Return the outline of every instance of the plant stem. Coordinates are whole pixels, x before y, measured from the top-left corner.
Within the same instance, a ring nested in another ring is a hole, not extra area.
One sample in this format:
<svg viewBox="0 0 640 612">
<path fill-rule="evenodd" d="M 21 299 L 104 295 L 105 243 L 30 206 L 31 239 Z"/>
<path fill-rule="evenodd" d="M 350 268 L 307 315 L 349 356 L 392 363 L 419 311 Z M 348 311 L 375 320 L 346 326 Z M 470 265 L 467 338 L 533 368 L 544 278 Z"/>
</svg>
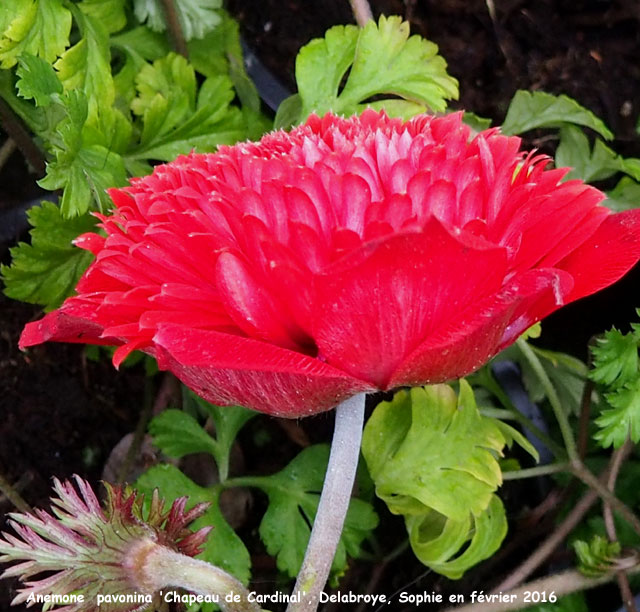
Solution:
<svg viewBox="0 0 640 612">
<path fill-rule="evenodd" d="M 530 468 L 503 472 L 503 480 L 513 480 L 536 477 L 571 470 L 570 464 L 566 463 L 554 463 L 552 464 L 542 465 Z"/>
<path fill-rule="evenodd" d="M 134 581 L 148 592 L 153 592 L 171 587 L 180 587 L 200 595 L 215 595 L 218 599 L 218 604 L 224 612 L 260 612 L 261 608 L 257 603 L 249 601 L 249 593 L 242 583 L 232 576 L 219 568 L 208 563 L 179 553 L 149 540 L 140 542 L 130 553 L 132 562 L 131 570 Z"/>
<path fill-rule="evenodd" d="M 27 514 L 31 513 L 31 509 L 29 505 L 9 482 L 0 473 L 0 492 L 20 511 Z"/>
<path fill-rule="evenodd" d="M 1 170 L 12 154 L 16 150 L 17 146 L 14 140 L 9 137 L 5 141 L 0 148 L 0 170 Z"/>
<path fill-rule="evenodd" d="M 443 612 L 508 612 L 527 608 L 532 605 L 532 600 L 525 601 L 526 592 L 542 594 L 546 593 L 547 599 L 552 592 L 557 598 L 574 592 L 592 588 L 610 582 L 615 576 L 615 572 L 596 577 L 587 577 L 575 570 L 569 570 L 564 572 L 552 575 L 526 584 L 519 588 L 506 592 L 500 592 L 502 601 L 496 601 L 490 602 L 484 601 L 447 609 Z M 640 569 L 637 564 L 631 571 L 636 574 Z"/>
<path fill-rule="evenodd" d="M 162 0 L 162 4 L 164 9 L 166 22 L 174 50 L 178 53 L 187 58 L 188 58 L 188 50 L 182 27 L 178 15 L 174 0 Z"/>
<path fill-rule="evenodd" d="M 558 422 L 570 461 L 579 460 L 579 457 L 575 440 L 572 430 L 567 417 L 562 407 L 558 396 L 556 390 L 544 369 L 540 360 L 533 350 L 526 341 L 520 338 L 516 342 L 518 347 L 538 378 L 544 389 L 555 416 Z"/>
<path fill-rule="evenodd" d="M 597 478 L 578 460 L 571 462 L 571 472 L 584 483 L 593 489 L 596 493 L 625 519 L 640 536 L 640 519 L 621 501 L 611 492 L 601 480 Z"/>
<path fill-rule="evenodd" d="M 0 121 L 5 132 L 16 144 L 39 178 L 43 177 L 46 170 L 44 157 L 41 151 L 35 144 L 31 136 L 21 120 L 4 100 L 0 98 Z"/>
<path fill-rule="evenodd" d="M 506 409 L 510 413 L 510 417 L 521 425 L 526 428 L 542 442 L 553 454 L 558 459 L 565 459 L 567 455 L 566 450 L 519 411 L 513 404 L 509 398 L 494 378 L 489 369 L 484 369 L 477 374 L 481 376 L 482 385 L 486 387 L 498 400 Z M 492 415 L 491 409 L 482 408 L 481 413 L 501 419 L 506 418 L 498 414 Z"/>
<path fill-rule="evenodd" d="M 371 10 L 368 0 L 350 0 L 350 4 L 352 9 L 353 14 L 359 27 L 364 27 L 368 21 L 372 20 L 373 16 Z"/>
<path fill-rule="evenodd" d="M 287 612 L 312 612 L 317 609 L 320 594 L 326 583 L 339 541 L 349 504 L 360 452 L 366 395 L 362 393 L 343 401 L 336 409 L 334 432 L 329 461 L 319 504 L 304 560 L 294 588 L 294 595 L 300 594 L 299 602 L 291 602 L 287 608 Z"/>
<path fill-rule="evenodd" d="M 614 451 L 611 460 L 611 468 L 606 485 L 609 491 L 613 494 L 615 493 L 615 483 L 628 451 L 626 447 L 633 446 L 631 441 L 628 437 L 624 445 Z M 627 612 L 637 612 L 634 597 L 629 582 L 628 577 L 625 571 L 619 571 L 617 574 L 617 580 L 623 603 Z M 618 540 L 613 512 L 610 503 L 605 502 L 603 514 L 607 535 L 610 541 L 615 542 Z"/>
</svg>

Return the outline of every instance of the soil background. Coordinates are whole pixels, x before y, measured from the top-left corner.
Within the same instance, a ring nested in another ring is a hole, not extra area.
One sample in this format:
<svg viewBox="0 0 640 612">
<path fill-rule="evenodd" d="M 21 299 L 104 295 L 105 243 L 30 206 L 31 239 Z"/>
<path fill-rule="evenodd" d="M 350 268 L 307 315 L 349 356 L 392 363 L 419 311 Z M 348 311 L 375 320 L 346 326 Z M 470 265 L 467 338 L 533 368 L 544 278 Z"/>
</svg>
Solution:
<svg viewBox="0 0 640 612">
<path fill-rule="evenodd" d="M 539 0 L 535 2 L 509 0 L 371 0 L 374 16 L 400 14 L 411 22 L 412 31 L 437 42 L 451 72 L 460 82 L 460 100 L 452 105 L 501 122 L 516 89 L 540 90 L 571 96 L 601 117 L 617 136 L 613 148 L 624 155 L 640 157 L 640 140 L 636 131 L 640 107 L 640 3 L 634 0 Z M 43 505 L 49 495 L 51 475 L 64 479 L 77 472 L 96 484 L 112 447 L 135 426 L 142 406 L 153 399 L 161 380 L 154 378 L 150 389 L 141 366 L 116 372 L 106 359 L 96 363 L 88 360 L 82 347 L 67 345 L 47 345 L 22 353 L 16 347 L 23 324 L 42 315 L 37 308 L 0 297 L 0 474 L 12 482 L 31 505 Z M 294 90 L 294 59 L 301 46 L 333 25 L 353 22 L 348 0 L 229 0 L 227 7 L 240 22 L 243 40 L 286 89 Z M 588 338 L 615 323 L 623 327 L 634 318 L 634 308 L 640 305 L 638 268 L 610 290 L 562 310 L 544 323 L 543 342 L 552 348 L 566 350 L 584 358 Z M 368 587 L 389 594 L 419 578 L 408 590 L 460 591 L 462 587 L 425 573 L 423 568 L 405 552 L 390 566 L 358 567 L 348 573 L 342 588 L 364 593 Z M 329 439 L 332 417 L 326 416 L 283 425 L 261 419 L 261 427 L 268 427 L 279 450 L 265 462 L 264 452 L 247 433 L 243 461 L 248 469 L 278 469 L 308 440 Z M 5 216 L 39 194 L 19 153 L 15 153 L 0 173 L 0 254 L 4 263 L 9 262 L 8 247 L 27 236 Z M 501 555 L 465 580 L 464 586 L 486 589 L 513 564 L 513 556 Z M 257 541 L 255 530 L 265 505 L 257 498 L 246 513 L 242 530 L 249 540 Z M 270 589 L 277 578 L 273 563 L 257 549 L 254 565 Z M 555 143 L 544 133 L 527 134 L 526 144 L 551 152 Z M 0 610 L 7 610 L 16 585 L 8 581 L 0 581 Z M 530 494 L 514 489 L 507 492 L 507 503 L 515 513 Z M 615 592 L 591 609 L 607 612 L 618 608 Z M 390 546 L 400 526 L 396 521 L 387 532 Z M 0 515 L 11 510 L 11 504 L 0 495 Z M 346 609 L 328 606 L 326 610 Z"/>
</svg>

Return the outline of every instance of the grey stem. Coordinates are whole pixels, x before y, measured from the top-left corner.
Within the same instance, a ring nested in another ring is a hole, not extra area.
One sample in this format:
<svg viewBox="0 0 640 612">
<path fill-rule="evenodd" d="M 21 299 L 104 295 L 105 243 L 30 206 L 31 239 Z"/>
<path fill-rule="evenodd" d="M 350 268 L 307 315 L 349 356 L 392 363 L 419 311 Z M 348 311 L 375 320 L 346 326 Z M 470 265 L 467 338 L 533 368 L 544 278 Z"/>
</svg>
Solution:
<svg viewBox="0 0 640 612">
<path fill-rule="evenodd" d="M 295 585 L 292 600 L 287 608 L 287 612 L 312 612 L 317 609 L 320 595 L 326 583 L 342 531 L 350 500 L 360 452 L 366 394 L 362 393 L 345 400 L 336 409 L 334 433 L 328 466 L 317 512 L 303 563 Z"/>
</svg>

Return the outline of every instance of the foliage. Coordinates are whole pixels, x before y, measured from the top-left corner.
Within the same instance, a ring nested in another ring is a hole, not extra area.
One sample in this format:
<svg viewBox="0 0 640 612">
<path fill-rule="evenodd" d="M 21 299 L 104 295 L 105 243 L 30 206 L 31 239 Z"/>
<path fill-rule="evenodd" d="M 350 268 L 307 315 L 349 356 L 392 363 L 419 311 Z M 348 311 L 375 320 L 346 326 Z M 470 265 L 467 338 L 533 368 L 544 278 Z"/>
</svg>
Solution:
<svg viewBox="0 0 640 612">
<path fill-rule="evenodd" d="M 461 380 L 459 397 L 449 386 L 441 385 L 398 392 L 391 402 L 380 403 L 366 425 L 362 449 L 378 496 L 382 498 L 392 512 L 404 516 L 412 548 L 422 562 L 448 577 L 457 578 L 468 568 L 494 553 L 506 533 L 506 520 L 501 501 L 494 494 L 502 479 L 496 456 L 501 454 L 506 442 L 501 430 L 493 420 L 480 415 L 470 385 Z M 460 556 L 453 558 L 467 542 L 468 546 Z"/>
<path fill-rule="evenodd" d="M 39 237 L 53 227 L 53 209 L 49 205 L 46 216 L 33 214 L 32 244 L 14 248 L 14 263 L 3 271 L 7 295 L 53 308 L 69 294 L 74 282 L 92 258 L 69 247 L 74 228 L 90 229 L 89 211 L 102 211 L 111 205 L 105 189 L 126 184 L 127 178 L 149 173 L 152 163 L 167 161 L 192 150 L 210 152 L 221 144 L 229 144 L 267 130 L 270 123 L 260 114 L 257 93 L 243 70 L 237 25 L 220 9 L 217 0 L 206 3 L 181 2 L 179 12 L 194 50 L 194 63 L 170 51 L 167 39 L 133 20 L 127 21 L 124 0 L 85 0 L 77 4 L 46 0 L 13 3 L 0 20 L 0 96 L 35 135 L 47 158 L 46 176 L 39 181 L 42 187 L 60 193 L 56 256 L 51 259 L 51 246 Z M 157 27 L 161 3 L 149 0 L 135 3 L 135 15 Z M 46 287 L 36 290 L 47 269 Z M 60 242 L 63 232 L 70 238 L 66 245 Z M 201 45 L 209 49 L 204 57 Z"/>
<path fill-rule="evenodd" d="M 594 436 L 604 448 L 611 446 L 619 449 L 629 436 L 634 443 L 640 441 L 640 372 L 638 362 L 638 348 L 640 344 L 640 324 L 631 324 L 632 331 L 624 335 L 614 327 L 598 339 L 592 350 L 594 357 L 594 367 L 589 376 L 601 386 L 608 405 L 602 412 L 595 422 L 599 429 Z"/>
<path fill-rule="evenodd" d="M 574 547 L 579 563 L 578 567 L 583 574 L 590 576 L 598 576 L 611 571 L 616 568 L 617 560 L 621 551 L 621 545 L 617 542 L 611 542 L 606 539 L 599 536 L 594 536 L 590 542 L 580 540 L 574 541 Z"/>
<path fill-rule="evenodd" d="M 437 53 L 437 45 L 418 36 L 409 36 L 409 24 L 398 17 L 381 17 L 377 24 L 373 20 L 361 29 L 354 26 L 336 26 L 327 31 L 324 38 L 314 40 L 301 49 L 296 60 L 296 77 L 298 92 L 283 103 L 276 117 L 276 127 L 286 127 L 300 122 L 312 112 L 321 115 L 329 111 L 339 114 L 349 115 L 361 111 L 366 107 L 383 108 L 389 115 L 408 117 L 426 110 L 445 111 L 447 99 L 456 99 L 458 95 L 457 81 L 446 73 L 446 62 Z"/>
</svg>

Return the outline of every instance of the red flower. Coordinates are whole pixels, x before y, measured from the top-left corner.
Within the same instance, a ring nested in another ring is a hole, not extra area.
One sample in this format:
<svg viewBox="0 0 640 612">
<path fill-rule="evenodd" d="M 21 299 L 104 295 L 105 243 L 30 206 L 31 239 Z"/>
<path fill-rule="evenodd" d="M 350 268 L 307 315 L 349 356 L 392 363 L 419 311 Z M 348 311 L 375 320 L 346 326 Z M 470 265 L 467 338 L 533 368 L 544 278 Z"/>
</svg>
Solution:
<svg viewBox="0 0 640 612">
<path fill-rule="evenodd" d="M 406 123 L 369 110 L 359 117 L 311 116 L 304 126 L 267 135 L 259 142 L 221 148 L 217 154 L 184 156 L 121 189 L 110 190 L 116 208 L 110 216 L 99 216 L 107 236 L 82 235 L 76 243 L 97 256 L 77 286 L 77 294 L 39 322 L 27 324 L 21 339 L 22 348 L 49 340 L 119 345 L 113 360 L 117 366 L 131 350 L 141 349 L 156 357 L 161 368 L 170 370 L 202 396 L 217 404 L 240 404 L 276 415 L 294 417 L 326 410 L 356 392 L 451 380 L 473 371 L 551 311 L 615 282 L 640 259 L 640 210 L 614 214 L 599 204 L 604 195 L 576 179 L 561 183 L 566 169 L 544 170 L 548 158 L 519 153 L 520 140 L 489 129 L 473 137 L 458 113 L 441 118 L 421 115 Z"/>
</svg>

